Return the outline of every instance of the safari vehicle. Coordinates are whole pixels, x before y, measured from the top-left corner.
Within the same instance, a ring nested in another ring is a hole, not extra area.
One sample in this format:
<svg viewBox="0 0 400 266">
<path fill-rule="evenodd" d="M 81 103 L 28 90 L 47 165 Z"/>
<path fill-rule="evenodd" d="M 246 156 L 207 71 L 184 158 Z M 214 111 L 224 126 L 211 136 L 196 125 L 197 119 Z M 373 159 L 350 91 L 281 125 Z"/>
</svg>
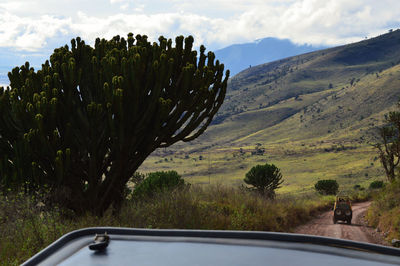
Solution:
<svg viewBox="0 0 400 266">
<path fill-rule="evenodd" d="M 338 220 L 344 221 L 348 223 L 346 224 L 351 224 L 352 216 L 352 209 L 349 197 L 347 196 L 336 196 L 334 207 L 333 212 L 334 210 L 333 218 L 333 222 L 336 224 Z"/>
<path fill-rule="evenodd" d="M 333 238 L 285 233 L 246 231 L 222 231 L 188 230 L 138 229 L 132 228 L 98 227 L 96 228 L 87 228 L 68 233 L 24 263 L 23 266 L 38 265 L 70 265 L 74 266 L 83 265 L 164 265 L 168 266 L 205 265 L 229 266 L 234 265 L 250 265 L 254 266 L 271 265 L 291 266 L 296 265 L 369 266 L 400 265 L 400 249 L 365 243 Z"/>
</svg>

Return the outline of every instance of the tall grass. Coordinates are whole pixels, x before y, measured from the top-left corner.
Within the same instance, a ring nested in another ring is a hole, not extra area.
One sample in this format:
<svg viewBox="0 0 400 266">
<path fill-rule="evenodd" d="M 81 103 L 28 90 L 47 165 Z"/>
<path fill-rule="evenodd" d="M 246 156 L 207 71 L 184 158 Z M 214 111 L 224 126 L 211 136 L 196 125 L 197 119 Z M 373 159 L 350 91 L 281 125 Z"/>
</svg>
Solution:
<svg viewBox="0 0 400 266">
<path fill-rule="evenodd" d="M 395 182 L 386 185 L 381 191 L 377 192 L 374 196 L 374 200 L 372 204 L 367 213 L 368 222 L 371 226 L 376 227 L 383 232 L 389 242 L 395 238 L 400 240 L 400 180 L 396 180 Z"/>
<path fill-rule="evenodd" d="M 319 195 L 312 193 L 299 196 L 278 196 L 276 200 L 272 201 L 257 194 L 248 191 L 221 185 L 213 185 L 207 187 L 193 186 L 187 189 L 161 193 L 151 198 L 144 198 L 139 201 L 126 200 L 118 216 L 113 216 L 111 209 L 102 217 L 96 217 L 89 214 L 79 217 L 75 217 L 65 210 L 53 207 L 46 209 L 37 198 L 19 194 L 0 196 L 0 233 L 2 237 L 0 244 L 0 260 L 2 265 L 18 265 L 66 233 L 83 227 L 102 226 L 114 226 L 144 228 L 208 229 L 229 230 L 250 230 L 290 232 L 294 227 L 307 221 L 315 214 L 332 206 L 333 197 Z"/>
</svg>

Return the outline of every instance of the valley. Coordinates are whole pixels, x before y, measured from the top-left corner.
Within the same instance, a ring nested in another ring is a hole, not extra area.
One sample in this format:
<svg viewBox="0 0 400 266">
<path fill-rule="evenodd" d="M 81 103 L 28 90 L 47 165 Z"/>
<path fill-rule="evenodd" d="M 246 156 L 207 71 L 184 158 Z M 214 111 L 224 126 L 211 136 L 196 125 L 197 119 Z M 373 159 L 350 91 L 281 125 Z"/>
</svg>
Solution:
<svg viewBox="0 0 400 266">
<path fill-rule="evenodd" d="M 220 183 L 241 186 L 245 174 L 252 166 L 267 162 L 276 164 L 282 171 L 285 181 L 278 193 L 299 193 L 311 190 L 318 179 L 337 179 L 342 189 L 347 190 L 358 184 L 365 188 L 373 181 L 384 178 L 374 145 L 378 140 L 378 128 L 383 125 L 384 114 L 395 109 L 400 95 L 400 32 L 399 30 L 360 42 L 287 58 L 246 69 L 230 79 L 225 101 L 213 122 L 202 136 L 189 143 L 178 143 L 170 147 L 157 150 L 146 160 L 138 171 L 149 172 L 176 169 L 188 182 L 196 184 Z M 265 152 L 256 152 L 261 149 Z"/>
</svg>

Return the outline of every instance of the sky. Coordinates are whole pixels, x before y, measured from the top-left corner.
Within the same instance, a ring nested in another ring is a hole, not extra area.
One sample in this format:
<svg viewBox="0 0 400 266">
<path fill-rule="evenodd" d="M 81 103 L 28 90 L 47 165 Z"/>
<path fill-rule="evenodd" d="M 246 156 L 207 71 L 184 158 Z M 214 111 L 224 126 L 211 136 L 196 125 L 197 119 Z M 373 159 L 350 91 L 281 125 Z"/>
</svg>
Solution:
<svg viewBox="0 0 400 266">
<path fill-rule="evenodd" d="M 359 41 L 367 37 L 373 37 L 386 32 L 390 29 L 400 28 L 400 0 L 247 0 L 168 0 L 39 0 L 0 0 L 0 61 L 0 66 L 20 60 L 30 59 L 34 61 L 50 54 L 53 49 L 68 43 L 74 37 L 79 36 L 88 43 L 93 44 L 96 37 L 110 38 L 116 35 L 126 36 L 130 32 L 137 34 L 146 34 L 153 42 L 161 35 L 170 38 L 180 35 L 194 35 L 196 47 L 202 44 L 212 51 L 237 43 L 244 43 L 267 37 L 286 38 L 298 44 L 306 44 L 332 46 Z"/>
</svg>

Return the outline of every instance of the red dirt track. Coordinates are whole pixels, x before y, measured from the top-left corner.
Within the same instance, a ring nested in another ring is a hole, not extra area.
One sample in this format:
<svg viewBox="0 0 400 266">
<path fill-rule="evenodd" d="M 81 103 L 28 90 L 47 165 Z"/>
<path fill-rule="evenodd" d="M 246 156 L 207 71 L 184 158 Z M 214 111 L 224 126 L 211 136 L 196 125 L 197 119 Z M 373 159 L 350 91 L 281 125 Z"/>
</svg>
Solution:
<svg viewBox="0 0 400 266">
<path fill-rule="evenodd" d="M 376 244 L 387 245 L 380 234 L 376 233 L 374 229 L 366 225 L 364 218 L 365 213 L 371 202 L 364 202 L 360 203 L 352 204 L 353 215 L 351 226 L 339 220 L 337 224 L 334 224 L 332 219 L 333 211 L 330 211 L 323 213 L 306 224 L 300 226 L 295 229 L 295 233 L 303 234 L 324 236 L 351 240 L 363 242 L 367 242 Z"/>
</svg>

